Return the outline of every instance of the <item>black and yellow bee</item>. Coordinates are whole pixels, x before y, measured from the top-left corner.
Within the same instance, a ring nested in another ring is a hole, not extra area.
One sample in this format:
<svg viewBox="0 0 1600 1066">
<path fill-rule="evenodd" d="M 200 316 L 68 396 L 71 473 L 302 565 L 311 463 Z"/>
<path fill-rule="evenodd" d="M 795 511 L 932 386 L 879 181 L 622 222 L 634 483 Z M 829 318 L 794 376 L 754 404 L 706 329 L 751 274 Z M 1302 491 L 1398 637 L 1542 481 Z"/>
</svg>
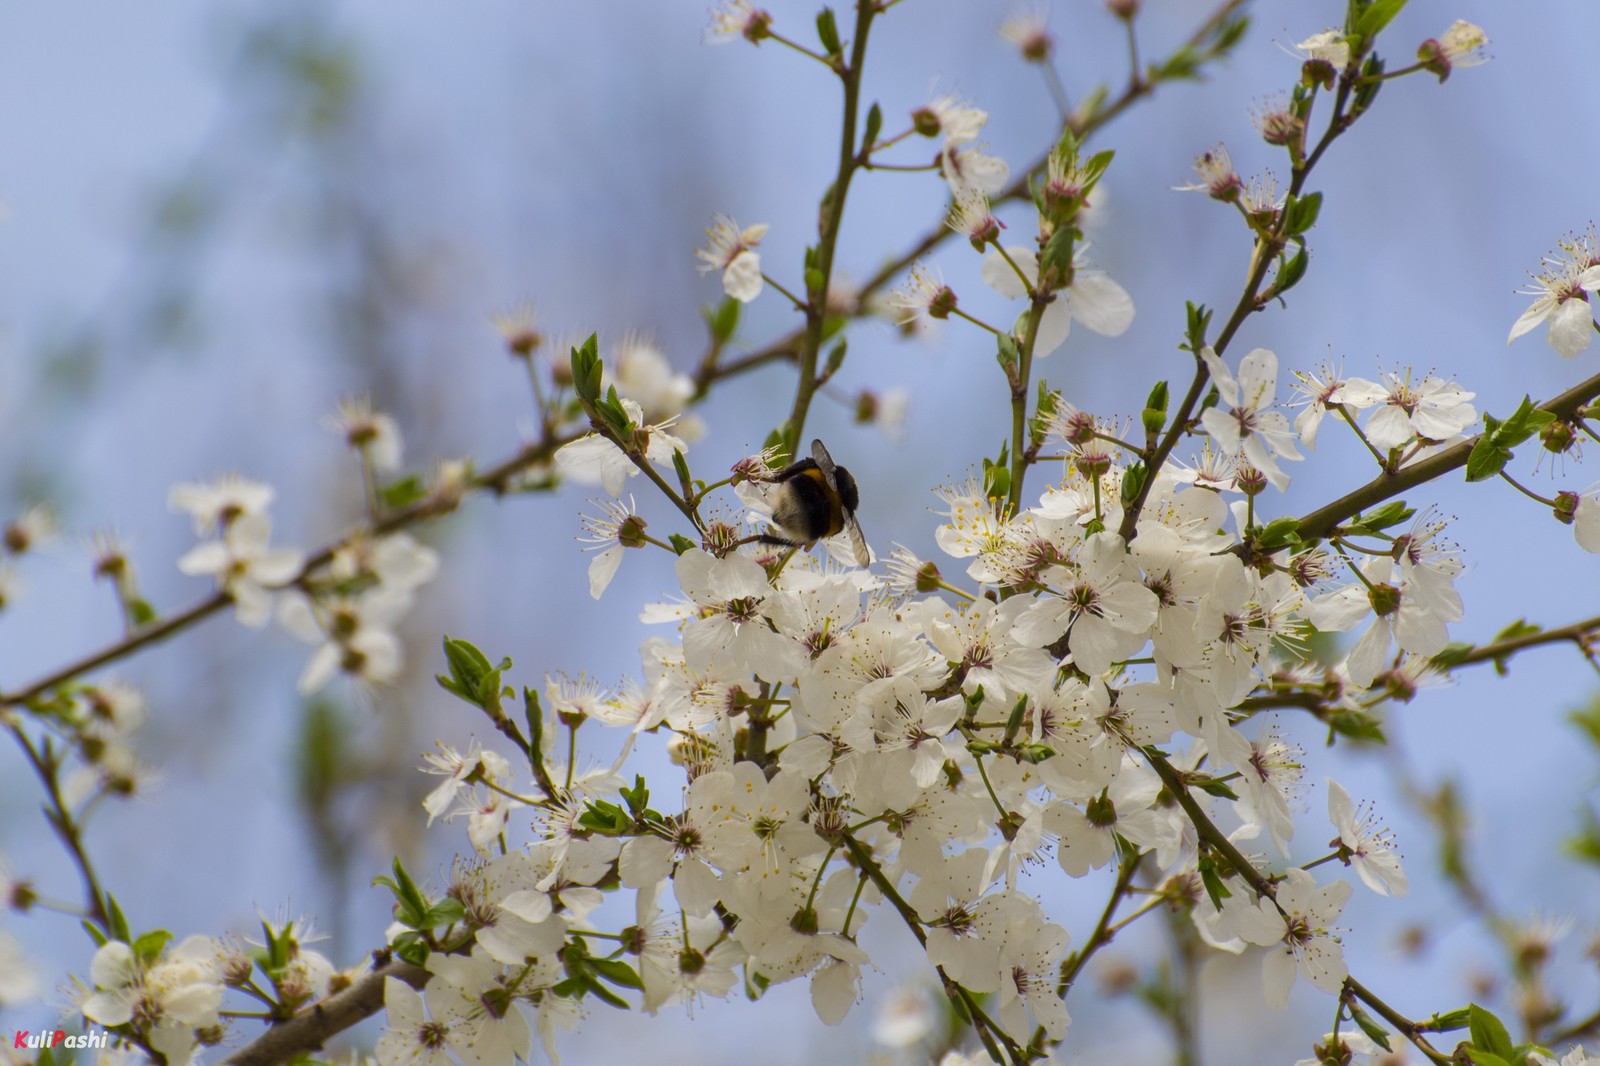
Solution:
<svg viewBox="0 0 1600 1066">
<path fill-rule="evenodd" d="M 859 504 L 859 492 L 856 481 L 846 468 L 836 465 L 820 440 L 812 440 L 811 458 L 804 458 L 775 473 L 771 480 L 779 486 L 773 506 L 772 520 L 777 532 L 761 536 L 762 543 L 810 548 L 818 541 L 844 531 L 848 532 L 856 563 L 864 567 L 871 563 L 871 554 L 854 512 Z"/>
</svg>

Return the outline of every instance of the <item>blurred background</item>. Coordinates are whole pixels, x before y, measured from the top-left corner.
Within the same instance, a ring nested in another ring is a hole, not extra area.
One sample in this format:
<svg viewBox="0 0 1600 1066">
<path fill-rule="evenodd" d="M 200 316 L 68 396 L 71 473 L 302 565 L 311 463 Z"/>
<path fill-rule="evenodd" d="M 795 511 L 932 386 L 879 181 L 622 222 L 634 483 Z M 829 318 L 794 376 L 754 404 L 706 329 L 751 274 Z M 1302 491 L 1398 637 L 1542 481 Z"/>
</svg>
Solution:
<svg viewBox="0 0 1600 1066">
<path fill-rule="evenodd" d="M 343 396 L 367 394 L 399 419 L 413 470 L 442 457 L 507 458 L 533 430 L 532 401 L 490 318 L 532 299 L 552 350 L 597 329 L 603 352 L 629 330 L 645 331 L 687 372 L 705 348 L 700 308 L 722 296 L 691 258 L 714 211 L 770 225 L 762 264 L 792 288 L 835 160 L 839 95 L 830 74 L 778 45 L 705 47 L 703 5 L 629 0 L 433 5 L 332 2 L 4 7 L 0 23 L 0 518 L 48 502 L 64 530 L 54 548 L 22 559 L 0 623 L 0 689 L 11 690 L 121 635 L 112 593 L 90 579 L 86 537 L 112 527 L 126 538 L 148 598 L 169 614 L 210 591 L 173 564 L 194 543 L 188 519 L 167 510 L 169 486 L 234 470 L 276 485 L 274 538 L 312 550 L 361 515 L 359 470 L 323 420 Z M 152 711 L 139 750 L 160 776 L 132 801 L 97 812 L 87 843 L 135 928 L 251 933 L 259 912 L 314 915 L 340 965 L 381 944 L 390 901 L 368 883 L 398 851 L 437 888 L 466 842 L 459 824 L 422 833 L 420 752 L 487 732 L 432 682 L 445 632 L 516 660 L 513 682 L 538 685 L 548 670 L 613 680 L 638 673 L 639 605 L 676 591 L 668 558 L 632 552 L 601 603 L 591 601 L 576 535 L 583 489 L 483 500 L 420 532 L 444 561 L 407 624 L 407 680 L 374 694 L 336 683 L 309 705 L 293 688 L 309 649 L 275 629 L 249 632 L 225 617 L 108 671 L 145 689 Z M 1507 348 L 1505 333 L 1530 300 L 1514 292 L 1558 238 L 1594 218 L 1597 133 L 1588 98 L 1600 5 L 1413 1 L 1388 31 L 1391 67 L 1459 17 L 1486 27 L 1493 61 L 1438 83 L 1426 75 L 1394 82 L 1313 177 L 1326 196 L 1305 282 L 1240 334 L 1229 362 L 1253 346 L 1274 348 L 1286 370 L 1335 358 L 1357 376 L 1412 366 L 1457 378 L 1497 415 L 1592 375 L 1597 351 L 1563 362 L 1536 333 Z M 1351 971 L 1412 1016 L 1476 1001 L 1508 1008 L 1499 951 L 1439 877 L 1429 830 L 1401 785 L 1458 784 L 1472 857 L 1506 916 L 1573 919 L 1557 950 L 1557 992 L 1582 1015 L 1600 1003 L 1594 958 L 1596 870 L 1559 857 L 1594 797 L 1600 762 L 1564 717 L 1589 699 L 1597 679 L 1571 648 L 1519 656 L 1503 680 L 1483 666 L 1386 714 L 1405 771 L 1383 752 L 1326 751 L 1308 721 L 1279 723 L 1308 748 L 1310 790 L 1297 856 L 1322 855 L 1326 772 L 1377 807 L 1398 832 L 1414 887 L 1400 902 L 1358 889 L 1342 920 Z M 1231 309 L 1246 270 L 1249 242 L 1232 211 L 1180 186 L 1195 155 L 1222 140 L 1245 176 L 1283 163 L 1252 131 L 1248 113 L 1297 77 L 1291 44 L 1340 20 L 1342 3 L 1255 4 L 1250 36 L 1204 83 L 1167 86 L 1095 139 L 1117 153 L 1092 230 L 1094 259 L 1132 294 L 1139 315 L 1120 339 L 1079 331 L 1038 370 L 1080 408 L 1133 415 L 1157 377 L 1185 381 L 1184 300 Z M 930 488 L 995 453 L 1008 428 L 1005 387 L 986 337 L 955 322 L 910 341 L 882 321 L 852 327 L 849 360 L 809 426 L 863 485 L 862 525 L 881 555 L 895 542 L 934 555 Z M 843 1027 L 817 1024 L 803 983 L 654 1020 L 603 1008 L 563 1044 L 576 1061 L 741 1062 L 757 1044 L 770 1066 L 872 1057 L 871 1016 L 890 989 L 919 977 L 911 939 L 879 913 L 865 935 L 880 965 Z M 875 27 L 865 87 L 892 133 L 933 93 L 957 93 L 989 111 L 988 149 L 1020 167 L 1052 142 L 1059 119 L 1042 77 L 996 35 L 1001 5 L 922 0 L 898 6 Z M 1510 486 L 1449 481 L 1430 498 L 1456 517 L 1468 614 L 1452 638 L 1483 641 L 1518 617 L 1554 626 L 1595 614 L 1600 562 Z M 1258 956 L 1203 969 L 1203 1061 L 1292 1062 L 1327 1025 L 1333 1001 L 1301 984 L 1284 1014 L 1260 1007 Z M 1166 939 L 1157 918 L 1132 927 L 1088 969 L 1061 1062 L 1165 1060 L 1166 1036 L 1115 982 Z M 932 174 L 862 174 L 851 191 L 839 268 L 862 279 L 938 222 L 947 193 Z M 710 427 L 689 458 L 707 480 L 758 446 L 789 408 L 793 370 L 778 365 L 724 384 L 700 411 Z M 78 898 L 74 873 L 39 813 L 38 784 L 10 747 L 0 752 L 0 857 L 51 897 Z M 86 970 L 92 947 L 73 919 L 38 912 L 1 918 L 43 980 L 38 1000 L 0 1007 L 0 1030 L 44 1025 L 67 1001 L 57 984 Z M 1049 10 L 1061 77 L 1074 100 L 1127 77 L 1122 30 L 1097 1 L 1059 0 Z M 1330 425 L 1281 506 L 1298 514 L 1371 476 L 1360 445 Z M 1211 10 L 1198 0 L 1147 0 L 1139 22 L 1144 56 L 1162 56 Z M 971 249 L 955 240 L 934 257 L 965 308 L 998 323 L 1016 310 L 982 287 Z M 1111 884 L 1040 879 L 1047 909 L 1081 941 Z M 771 290 L 746 310 L 735 351 L 756 347 L 799 322 Z M 1594 469 L 1519 456 L 1512 470 L 1547 493 L 1594 482 Z M 900 426 L 855 426 L 854 399 L 906 389 L 909 411 Z M 775 28 L 811 42 L 812 6 L 774 0 Z M 675 530 L 671 515 L 636 491 L 654 532 Z M 923 163 L 935 149 L 918 140 L 898 158 Z M 1012 235 L 1025 240 L 1030 223 L 1012 207 Z"/>
</svg>

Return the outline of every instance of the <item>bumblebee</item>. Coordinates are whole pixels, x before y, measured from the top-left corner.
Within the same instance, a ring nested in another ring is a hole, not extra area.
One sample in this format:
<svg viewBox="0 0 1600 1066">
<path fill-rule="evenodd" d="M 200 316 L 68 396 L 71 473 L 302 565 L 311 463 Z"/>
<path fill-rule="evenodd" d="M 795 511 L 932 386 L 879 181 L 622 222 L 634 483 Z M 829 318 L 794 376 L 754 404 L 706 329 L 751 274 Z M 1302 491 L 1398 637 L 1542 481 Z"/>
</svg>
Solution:
<svg viewBox="0 0 1600 1066">
<path fill-rule="evenodd" d="M 820 440 L 812 440 L 811 457 L 794 462 L 772 476 L 772 482 L 778 485 L 771 518 L 777 532 L 760 536 L 761 543 L 810 548 L 819 540 L 844 531 L 848 533 L 856 563 L 863 568 L 871 563 L 870 551 L 854 512 L 859 503 L 859 493 L 856 481 L 846 468 L 837 466 Z"/>
</svg>

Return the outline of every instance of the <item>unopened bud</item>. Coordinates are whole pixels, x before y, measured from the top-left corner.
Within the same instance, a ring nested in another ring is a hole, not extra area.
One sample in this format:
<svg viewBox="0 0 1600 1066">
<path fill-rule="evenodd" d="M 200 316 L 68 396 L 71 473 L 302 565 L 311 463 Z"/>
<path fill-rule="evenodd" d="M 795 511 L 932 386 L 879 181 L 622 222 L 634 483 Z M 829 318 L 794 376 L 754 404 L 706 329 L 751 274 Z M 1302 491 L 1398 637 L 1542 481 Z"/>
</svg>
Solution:
<svg viewBox="0 0 1600 1066">
<path fill-rule="evenodd" d="M 1139 0 L 1106 0 L 1106 7 L 1114 16 L 1125 21 L 1130 22 L 1137 16 L 1140 6 Z"/>
</svg>

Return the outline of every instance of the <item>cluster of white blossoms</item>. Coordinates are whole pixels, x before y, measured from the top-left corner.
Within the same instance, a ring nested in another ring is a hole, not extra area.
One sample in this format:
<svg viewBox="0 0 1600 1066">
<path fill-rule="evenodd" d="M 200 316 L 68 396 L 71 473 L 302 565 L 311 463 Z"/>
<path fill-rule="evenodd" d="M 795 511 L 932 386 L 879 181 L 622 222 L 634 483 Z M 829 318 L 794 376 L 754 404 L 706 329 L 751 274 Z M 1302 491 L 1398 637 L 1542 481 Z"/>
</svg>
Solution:
<svg viewBox="0 0 1600 1066">
<path fill-rule="evenodd" d="M 261 627 L 275 612 L 282 627 L 296 638 L 317 647 L 298 682 L 301 693 L 315 692 L 340 672 L 364 683 L 390 684 L 400 675 L 402 652 L 396 628 L 413 604 L 418 588 L 432 579 L 438 568 L 438 554 L 403 531 L 378 536 L 356 533 L 334 549 L 325 562 L 309 567 L 303 551 L 270 545 L 267 509 L 276 494 L 270 485 L 230 474 L 208 484 L 183 484 L 172 488 L 170 506 L 193 516 L 196 532 L 206 539 L 179 559 L 178 568 L 186 574 L 212 576 L 231 600 L 241 623 Z M 377 492 L 376 478 L 400 470 L 402 446 L 395 421 L 363 400 L 345 401 L 329 424 L 361 458 L 371 492 Z"/>
<path fill-rule="evenodd" d="M 164 931 L 131 938 L 126 929 L 117 930 L 124 938 L 104 941 L 91 960 L 87 980 L 67 989 L 85 1018 L 102 1026 L 130 1028 L 146 1046 L 164 1056 L 167 1063 L 190 1063 L 201 1047 L 218 1044 L 225 1034 L 224 997 L 229 990 L 249 987 L 261 996 L 270 995 L 291 1011 L 347 987 L 367 968 L 366 962 L 352 971 L 339 971 L 324 955 L 306 946 L 317 938 L 303 921 L 285 922 L 262 919 L 263 941 L 259 943 L 194 935 L 172 945 Z"/>
<path fill-rule="evenodd" d="M 1252 709 L 1287 693 L 1317 692 L 1328 711 L 1364 712 L 1387 697 L 1414 692 L 1462 609 L 1452 582 L 1463 568 L 1439 518 L 1426 512 L 1398 535 L 1375 533 L 1354 561 L 1310 543 L 1262 549 L 1257 498 L 1330 410 L 1365 419 L 1367 438 L 1402 457 L 1456 439 L 1475 419 L 1470 393 L 1430 375 L 1318 381 L 1295 425 L 1276 406 L 1277 357 L 1257 349 L 1232 370 L 1206 350 L 1222 402 L 1204 413 L 1210 451 L 1195 467 L 1172 461 L 1154 474 L 1131 540 L 1123 539 L 1125 469 L 1106 422 L 1059 404 L 1049 434 L 1070 446 L 1063 477 L 1017 514 L 972 481 L 943 488 L 939 547 L 965 564 L 966 592 L 945 580 L 933 564 L 896 551 L 885 577 L 772 547 L 681 551 L 675 564 L 683 599 L 649 606 L 642 617 L 680 627 L 643 645 L 643 680 L 608 694 L 587 680 L 551 682 L 541 714 L 545 737 L 595 721 L 642 736 L 663 733 L 688 778 L 680 810 L 661 814 L 609 767 L 574 775 L 548 754 L 567 745 L 546 740 L 534 779 L 492 751 L 441 752 L 429 769 L 448 775 L 427 808 L 464 817 L 484 865 L 459 869 L 451 892 L 480 923 L 472 957 L 483 986 L 546 1017 L 566 971 L 544 963 L 592 933 L 599 885 L 636 890 L 638 923 L 618 932 L 646 1008 L 806 977 L 820 1017 L 837 1022 L 855 1001 L 866 956 L 857 941 L 863 923 L 886 903 L 913 929 L 945 980 L 973 994 L 995 994 L 994 1023 L 1022 1040 L 1036 1026 L 1058 1041 L 1069 1023 L 1055 986 L 1069 941 L 1029 888 L 1046 860 L 1075 878 L 1143 856 L 1153 890 L 1191 915 L 1205 941 L 1230 952 L 1262 947 L 1266 999 L 1281 1006 L 1297 974 L 1335 994 L 1346 976 L 1336 925 L 1352 885 L 1289 861 L 1306 790 L 1299 749 Z M 1336 857 L 1377 893 L 1403 895 L 1407 883 L 1388 833 L 1333 782 L 1327 797 Z M 1300 641 L 1311 629 L 1364 631 L 1340 662 L 1318 664 Z M 465 1056 L 461 1023 L 436 1014 L 422 1029 Z M 497 857 L 515 831 L 531 812 L 534 839 Z M 761 512 L 759 477 L 740 486 L 748 508 Z M 414 997 L 398 989 L 409 1026 L 421 1019 Z M 417 1048 L 391 1030 L 392 1062 Z M 1227 826 L 1223 841 L 1197 831 L 1197 810 L 1206 824 Z M 522 1022 L 512 1051 L 524 1051 L 530 1030 Z M 574 1019 L 551 1014 L 542 1031 Z"/>
</svg>

